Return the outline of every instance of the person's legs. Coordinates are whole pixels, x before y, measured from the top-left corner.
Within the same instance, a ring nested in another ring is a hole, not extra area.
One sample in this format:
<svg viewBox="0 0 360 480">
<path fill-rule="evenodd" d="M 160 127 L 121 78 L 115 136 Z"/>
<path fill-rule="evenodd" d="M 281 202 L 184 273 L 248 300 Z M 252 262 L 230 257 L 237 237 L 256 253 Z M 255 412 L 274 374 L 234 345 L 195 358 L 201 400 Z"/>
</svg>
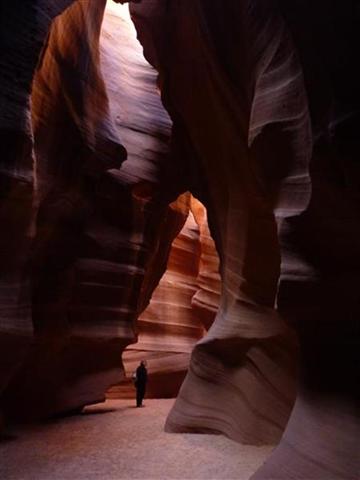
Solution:
<svg viewBox="0 0 360 480">
<path fill-rule="evenodd" d="M 140 384 L 137 388 L 137 394 L 136 399 L 137 407 L 141 407 L 142 406 L 142 402 L 144 398 L 145 394 L 145 386 L 141 385 Z"/>
<path fill-rule="evenodd" d="M 136 406 L 139 407 L 141 406 L 142 402 L 141 387 L 137 386 L 136 389 Z"/>
<path fill-rule="evenodd" d="M 144 399 L 146 390 L 146 386 L 144 385 L 142 389 L 141 396 L 142 394 L 141 399 L 141 405 L 143 400 Z"/>
</svg>

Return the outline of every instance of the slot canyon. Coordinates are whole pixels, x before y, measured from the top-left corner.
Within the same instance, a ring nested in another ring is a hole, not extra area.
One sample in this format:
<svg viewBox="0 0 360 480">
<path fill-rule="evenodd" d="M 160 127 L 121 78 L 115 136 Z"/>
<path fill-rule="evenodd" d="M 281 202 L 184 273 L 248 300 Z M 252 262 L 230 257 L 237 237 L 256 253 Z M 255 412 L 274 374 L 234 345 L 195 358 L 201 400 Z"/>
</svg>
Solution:
<svg viewBox="0 0 360 480">
<path fill-rule="evenodd" d="M 200 451 L 197 462 L 206 465 L 216 455 L 218 468 L 211 478 L 181 470 L 187 459 L 181 457 L 178 476 L 160 470 L 152 476 L 145 467 L 128 476 L 121 469 L 111 473 L 95 468 L 84 476 L 41 476 L 35 465 L 31 479 L 193 478 L 272 480 L 360 480 L 360 282 L 360 76 L 356 64 L 360 33 L 360 8 L 357 1 L 211 0 L 13 0 L 0 3 L 0 477 L 8 480 L 26 478 L 15 471 L 21 462 L 21 449 L 8 433 L 17 428 L 31 442 L 31 429 L 54 422 L 65 438 L 83 415 L 102 405 L 125 405 L 135 401 L 132 375 L 141 360 L 146 360 L 149 376 L 142 418 L 164 408 L 158 428 L 167 432 L 162 449 L 183 438 Z M 238 444 L 243 456 L 264 452 L 245 472 L 225 470 L 230 457 L 236 459 Z M 113 437 L 99 425 L 93 427 L 99 444 Z M 128 423 L 135 416 L 120 409 L 109 416 Z M 133 427 L 128 425 L 122 442 L 130 441 Z M 205 437 L 209 451 L 195 443 Z M 106 415 L 90 415 L 95 423 Z M 162 466 L 161 448 L 155 461 Z"/>
</svg>

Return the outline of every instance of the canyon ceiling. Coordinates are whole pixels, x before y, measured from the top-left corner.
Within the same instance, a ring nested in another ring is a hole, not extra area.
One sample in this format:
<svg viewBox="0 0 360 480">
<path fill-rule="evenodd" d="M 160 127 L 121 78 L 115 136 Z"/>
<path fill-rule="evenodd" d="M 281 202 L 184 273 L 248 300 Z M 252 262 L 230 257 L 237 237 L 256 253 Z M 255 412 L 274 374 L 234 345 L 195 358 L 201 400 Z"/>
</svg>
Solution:
<svg viewBox="0 0 360 480">
<path fill-rule="evenodd" d="M 108 387 L 123 380 L 122 351 L 139 339 L 138 350 L 166 351 L 171 366 L 162 371 L 161 356 L 156 359 L 159 387 L 181 371 L 172 388 L 177 392 L 192 353 L 188 372 L 166 424 L 167 432 L 220 432 L 241 443 L 278 445 L 253 479 L 357 479 L 359 473 L 360 297 L 359 293 L 360 251 L 360 98 L 357 56 L 360 37 L 360 9 L 357 1 L 211 0 L 139 0 L 130 4 L 131 18 L 117 17 L 109 1 L 104 19 L 106 0 L 13 0 L 0 5 L 0 257 L 0 416 L 5 422 L 45 418 L 103 400 Z M 130 40 L 135 25 L 140 44 Z"/>
</svg>

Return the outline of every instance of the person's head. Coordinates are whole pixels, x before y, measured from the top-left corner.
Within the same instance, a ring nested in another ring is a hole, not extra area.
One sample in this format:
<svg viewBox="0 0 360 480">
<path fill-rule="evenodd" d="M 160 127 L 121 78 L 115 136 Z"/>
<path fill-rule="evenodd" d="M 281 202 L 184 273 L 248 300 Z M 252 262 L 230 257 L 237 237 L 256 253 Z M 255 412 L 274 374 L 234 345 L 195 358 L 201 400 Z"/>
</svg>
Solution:
<svg viewBox="0 0 360 480">
<path fill-rule="evenodd" d="M 141 366 L 146 367 L 146 361 L 144 360 L 143 359 L 140 363 Z"/>
</svg>

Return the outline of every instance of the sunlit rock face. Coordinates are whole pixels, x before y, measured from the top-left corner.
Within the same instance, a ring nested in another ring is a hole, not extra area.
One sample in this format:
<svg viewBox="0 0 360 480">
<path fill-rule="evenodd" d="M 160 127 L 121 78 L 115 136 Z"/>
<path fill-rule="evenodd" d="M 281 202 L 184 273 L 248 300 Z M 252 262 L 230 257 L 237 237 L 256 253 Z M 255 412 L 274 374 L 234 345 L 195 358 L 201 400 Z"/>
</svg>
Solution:
<svg viewBox="0 0 360 480">
<path fill-rule="evenodd" d="M 120 381 L 123 375 L 121 354 L 125 346 L 136 340 L 135 320 L 146 306 L 165 269 L 171 244 L 183 226 L 190 208 L 190 197 L 186 194 L 168 205 L 180 192 L 168 176 L 172 173 L 168 147 L 171 124 L 157 92 L 155 71 L 145 62 L 128 17 L 108 14 L 101 32 L 105 3 L 89 1 L 77 1 L 54 20 L 39 60 L 32 87 L 31 102 L 34 149 L 28 152 L 34 159 L 31 172 L 35 187 L 28 199 L 28 247 L 18 276 L 28 276 L 28 291 L 17 295 L 27 303 L 28 350 L 17 363 L 11 358 L 18 370 L 6 379 L 7 386 L 0 400 L 6 416 L 14 418 L 46 416 L 79 408 L 86 404 L 103 400 L 107 387 Z M 17 307 L 15 293 L 4 291 Z M 3 325 L 14 324 L 5 318 Z M 11 281 L 6 277 L 7 290 Z M 160 181 L 166 187 L 159 189 Z"/>
<path fill-rule="evenodd" d="M 355 134 L 358 128 L 358 76 L 352 64 L 358 39 L 359 13 L 354 1 L 348 10 L 341 4 L 328 6 L 322 1 L 314 8 L 306 2 L 294 6 L 288 2 L 216 2 L 194 1 L 170 2 L 155 0 L 132 6 L 133 17 L 147 58 L 159 71 L 163 97 L 174 122 L 174 133 L 187 141 L 186 146 L 196 171 L 202 171 L 208 183 L 202 198 L 208 209 L 211 231 L 219 250 L 223 285 L 219 312 L 212 327 L 193 352 L 189 372 L 166 426 L 169 431 L 219 431 L 243 442 L 255 443 L 281 441 L 269 460 L 254 478 L 355 478 L 359 469 L 356 440 L 359 435 L 359 418 L 356 406 L 359 373 L 357 355 L 359 345 L 357 280 L 359 273 L 359 204 L 358 140 Z M 295 406 L 294 364 L 297 357 L 295 343 L 279 315 L 298 332 L 301 350 L 300 372 Z"/>
<path fill-rule="evenodd" d="M 140 336 L 131 358 L 133 364 L 146 353 L 159 380 L 159 390 L 174 372 L 185 371 L 192 342 L 208 330 L 191 355 L 190 368 L 166 427 L 170 431 L 216 431 L 246 443 L 280 443 L 255 479 L 357 478 L 360 468 L 357 444 L 359 436 L 358 392 L 360 228 L 359 217 L 359 75 L 354 67 L 359 33 L 359 9 L 356 2 L 292 2 L 176 0 L 145 0 L 132 5 L 132 14 L 146 56 L 161 77 L 144 61 L 127 13 L 109 7 L 101 30 L 105 1 L 37 0 L 30 2 L 6 1 L 1 7 L 0 112 L 1 163 L 0 172 L 1 277 L 0 282 L 0 406 L 9 417 L 51 415 L 103 399 L 106 388 L 122 379 L 121 351 Z M 169 277 L 149 301 L 165 270 L 172 242 L 182 229 L 191 210 L 194 220 L 187 236 L 175 244 L 169 264 Z M 155 350 L 176 344 L 181 347 L 170 351 L 168 367 Z M 221 289 L 210 238 L 210 230 L 220 256 Z M 168 305 L 177 305 L 176 333 L 169 325 Z M 167 288 L 174 277 L 189 285 L 191 292 Z M 199 269 L 177 261 L 191 250 Z M 296 396 L 297 340 L 291 327 L 297 332 L 301 353 Z M 207 207 L 209 231 L 204 212 L 190 196 L 188 190 Z M 157 318 L 156 301 L 164 311 L 163 319 Z M 159 86 L 168 114 L 164 110 L 157 92 Z M 172 334 L 156 336 L 156 329 Z M 134 323 L 143 311 L 138 329 Z"/>
<path fill-rule="evenodd" d="M 206 209 L 199 201 L 192 197 L 191 202 L 191 211 L 198 226 L 199 230 L 200 255 L 196 281 L 197 289 L 191 300 L 192 307 L 195 317 L 199 320 L 207 331 L 213 323 L 219 307 L 221 291 L 221 282 L 219 270 L 219 259 L 215 244 L 211 236 L 208 224 L 207 213 Z"/>
<path fill-rule="evenodd" d="M 96 228 L 95 195 L 101 197 L 102 179 L 108 169 L 119 167 L 126 157 L 126 151 L 117 138 L 110 121 L 107 97 L 99 66 L 99 52 L 98 43 L 105 1 L 92 4 L 88 2 L 76 2 L 54 20 L 38 63 L 31 94 L 32 126 L 34 141 L 34 159 L 32 176 L 34 180 L 32 239 L 24 271 L 28 274 L 31 291 L 29 298 L 31 317 L 34 334 L 29 351 L 23 363 L 11 380 L 2 398 L 2 406 L 9 417 L 43 416 L 80 407 L 87 402 L 100 400 L 107 386 L 120 376 L 119 359 L 122 349 L 133 337 L 131 329 L 120 324 L 111 328 L 111 320 L 116 314 L 116 306 L 106 286 L 123 275 L 121 266 L 112 264 L 108 259 L 94 253 L 102 247 L 96 241 Z M 99 303 L 92 304 L 88 299 L 97 288 Z M 96 208 L 101 209 L 100 199 Z M 99 268 L 92 268 L 91 261 Z"/>
<path fill-rule="evenodd" d="M 166 270 L 151 298 L 150 304 L 140 316 L 137 324 L 138 342 L 128 347 L 122 356 L 128 380 L 113 388 L 108 393 L 108 398 L 134 398 L 134 388 L 131 377 L 141 360 L 146 360 L 149 378 L 146 396 L 155 398 L 176 397 L 188 369 L 191 352 L 197 340 L 201 339 L 213 321 L 217 312 L 220 295 L 220 276 L 218 271 L 219 263 L 214 243 L 209 232 L 205 207 L 198 201 L 191 197 L 189 215 L 181 231 L 172 244 Z"/>
<path fill-rule="evenodd" d="M 280 256 L 275 211 L 284 217 L 300 213 L 309 199 L 309 181 L 306 168 L 311 141 L 306 97 L 300 66 L 292 50 L 292 44 L 279 15 L 258 11 L 258 24 L 246 23 L 246 16 L 256 15 L 240 4 L 228 10 L 213 5 L 185 2 L 165 6 L 165 2 L 152 2 L 150 7 L 145 3 L 132 9 L 146 56 L 159 68 L 163 84 L 163 94 L 179 130 L 186 128 L 194 158 L 198 158 L 208 183 L 208 192 L 204 199 L 208 209 L 211 228 L 220 253 L 222 280 L 222 296 L 218 315 L 207 336 L 195 348 L 189 373 L 168 421 L 167 428 L 173 431 L 221 431 L 238 440 L 257 443 L 279 440 L 290 413 L 295 393 L 294 374 L 296 350 L 290 334 L 274 308 L 280 269 Z M 275 171 L 268 170 L 262 154 L 270 140 L 264 132 L 271 130 L 288 146 Z M 289 185 L 294 186 L 296 196 L 288 201 Z M 300 152 L 295 148 L 298 143 L 307 146 Z M 243 31 L 237 27 L 239 18 L 244 26 Z M 159 30 L 165 33 L 159 40 Z M 266 35 L 274 40 L 270 45 Z M 271 105 L 265 95 L 271 95 Z M 249 43 L 252 51 L 245 52 Z M 287 164 L 281 169 L 281 160 Z M 240 57 L 244 63 L 238 66 Z"/>
</svg>

